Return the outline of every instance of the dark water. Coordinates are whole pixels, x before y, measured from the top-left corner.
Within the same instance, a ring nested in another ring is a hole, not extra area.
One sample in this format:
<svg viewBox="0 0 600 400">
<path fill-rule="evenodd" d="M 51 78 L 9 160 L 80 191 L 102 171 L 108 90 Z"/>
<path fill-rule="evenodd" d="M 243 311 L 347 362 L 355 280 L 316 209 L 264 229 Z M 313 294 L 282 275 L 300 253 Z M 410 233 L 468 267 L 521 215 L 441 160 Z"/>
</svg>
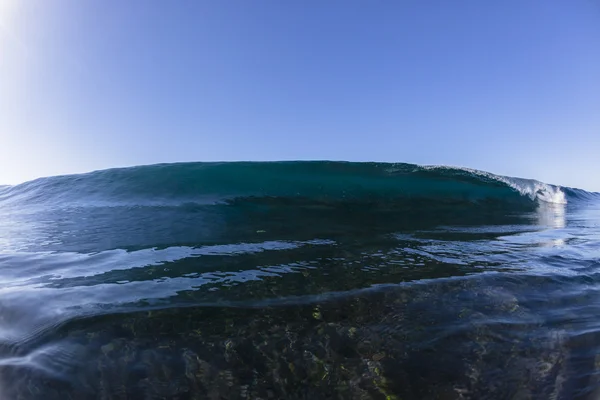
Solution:
<svg viewBox="0 0 600 400">
<path fill-rule="evenodd" d="M 411 164 L 299 163 L 269 163 L 173 164 L 104 171 L 83 175 L 47 178 L 11 187 L 0 187 L 0 399 L 593 399 L 600 398 L 600 198 L 599 194 L 462 169 L 419 167 Z"/>
</svg>

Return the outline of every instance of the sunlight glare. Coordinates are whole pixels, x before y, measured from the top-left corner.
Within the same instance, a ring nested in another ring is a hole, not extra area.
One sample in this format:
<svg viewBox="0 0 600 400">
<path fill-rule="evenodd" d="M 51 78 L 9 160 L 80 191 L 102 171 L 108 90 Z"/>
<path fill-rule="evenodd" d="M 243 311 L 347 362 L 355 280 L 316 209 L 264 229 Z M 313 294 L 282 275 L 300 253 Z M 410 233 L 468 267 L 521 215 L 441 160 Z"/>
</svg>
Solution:
<svg viewBox="0 0 600 400">
<path fill-rule="evenodd" d="M 18 5 L 18 0 L 0 0 L 0 28 L 6 29 L 6 26 L 10 23 L 12 15 L 13 15 L 16 9 L 17 3 Z"/>
<path fill-rule="evenodd" d="M 18 42 L 18 41 L 13 30 L 14 17 L 15 17 L 19 5 L 19 0 L 0 0 L 0 44 L 2 44 L 2 39 L 6 38 L 10 39 L 5 43 Z"/>
</svg>

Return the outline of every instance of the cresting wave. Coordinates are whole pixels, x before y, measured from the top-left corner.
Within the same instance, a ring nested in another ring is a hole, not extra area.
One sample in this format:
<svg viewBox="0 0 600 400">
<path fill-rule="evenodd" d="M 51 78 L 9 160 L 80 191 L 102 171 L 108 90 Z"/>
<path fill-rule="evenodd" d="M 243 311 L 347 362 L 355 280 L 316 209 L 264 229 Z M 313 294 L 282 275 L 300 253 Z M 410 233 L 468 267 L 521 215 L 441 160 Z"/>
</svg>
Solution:
<svg viewBox="0 0 600 400">
<path fill-rule="evenodd" d="M 401 163 L 362 163 L 314 161 L 310 162 L 248 162 L 163 164 L 104 170 L 83 174 L 42 178 L 14 186 L 0 187 L 0 204 L 30 204 L 70 206 L 93 205 L 178 205 L 190 203 L 209 204 L 247 197 L 283 197 L 306 198 L 328 201 L 371 201 L 381 198 L 420 199 L 471 202 L 491 201 L 515 203 L 545 202 L 563 204 L 572 199 L 582 199 L 598 195 L 575 189 L 567 189 L 533 180 L 501 176 L 471 169 L 440 166 L 423 166 Z"/>
<path fill-rule="evenodd" d="M 462 167 L 430 166 L 424 166 L 423 168 L 431 170 L 450 170 L 465 171 L 466 173 L 497 181 L 504 183 L 509 187 L 515 190 L 522 195 L 528 197 L 533 200 L 538 200 L 546 203 L 563 204 L 567 203 L 565 192 L 558 186 L 548 184 L 534 180 L 496 175 L 488 172 Z"/>
</svg>

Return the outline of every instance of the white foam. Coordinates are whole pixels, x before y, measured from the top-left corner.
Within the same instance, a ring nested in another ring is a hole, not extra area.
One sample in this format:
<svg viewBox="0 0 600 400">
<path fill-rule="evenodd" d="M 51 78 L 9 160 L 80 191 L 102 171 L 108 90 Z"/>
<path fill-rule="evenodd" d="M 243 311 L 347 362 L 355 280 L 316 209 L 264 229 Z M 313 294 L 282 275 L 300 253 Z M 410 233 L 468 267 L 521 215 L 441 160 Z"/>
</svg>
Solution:
<svg viewBox="0 0 600 400">
<path fill-rule="evenodd" d="M 538 181 L 497 176 L 496 179 L 505 183 L 520 193 L 529 197 L 533 200 L 539 200 L 543 202 L 557 204 L 566 204 L 567 202 L 565 194 L 560 187 L 547 184 Z"/>
<path fill-rule="evenodd" d="M 458 167 L 438 165 L 423 166 L 424 170 L 446 169 L 459 170 L 489 179 L 504 183 L 524 196 L 547 203 L 560 204 L 567 204 L 566 197 L 560 186 L 553 186 L 536 180 L 510 177 L 497 175 L 487 172 L 464 167 Z"/>
</svg>

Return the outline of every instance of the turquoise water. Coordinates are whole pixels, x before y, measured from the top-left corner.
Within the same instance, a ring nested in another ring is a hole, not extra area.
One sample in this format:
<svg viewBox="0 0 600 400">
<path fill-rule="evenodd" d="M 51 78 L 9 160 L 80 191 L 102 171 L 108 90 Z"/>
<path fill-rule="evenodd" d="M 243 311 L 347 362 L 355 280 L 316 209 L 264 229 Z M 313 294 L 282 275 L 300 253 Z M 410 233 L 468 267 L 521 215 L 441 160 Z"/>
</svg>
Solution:
<svg viewBox="0 0 600 400">
<path fill-rule="evenodd" d="M 194 163 L 155 165 L 41 179 L 15 186 L 0 187 L 0 398 L 49 399 L 355 398 L 360 399 L 594 399 L 600 396 L 599 364 L 600 194 L 523 179 L 503 177 L 475 170 L 396 164 L 315 162 L 277 163 Z"/>
</svg>

